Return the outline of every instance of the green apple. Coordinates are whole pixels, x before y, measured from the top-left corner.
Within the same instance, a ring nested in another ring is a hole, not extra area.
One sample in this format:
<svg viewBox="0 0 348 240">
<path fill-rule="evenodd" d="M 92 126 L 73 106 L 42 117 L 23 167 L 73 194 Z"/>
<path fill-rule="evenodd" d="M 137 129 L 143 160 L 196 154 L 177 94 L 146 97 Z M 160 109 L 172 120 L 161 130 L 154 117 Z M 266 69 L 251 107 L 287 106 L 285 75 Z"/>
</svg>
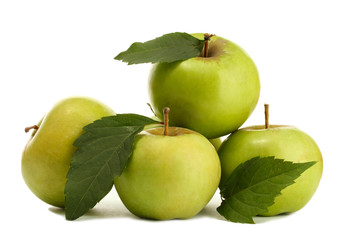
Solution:
<svg viewBox="0 0 348 240">
<path fill-rule="evenodd" d="M 72 97 L 60 101 L 54 105 L 52 109 L 48 112 L 35 128 L 31 138 L 26 145 L 22 155 L 22 175 L 27 185 L 36 196 L 48 204 L 59 207 L 64 207 L 65 202 L 64 189 L 66 181 L 66 177 L 70 164 L 71 159 L 76 149 L 72 144 L 83 132 L 82 128 L 86 125 L 102 117 L 116 114 L 110 108 L 94 99 L 83 97 Z"/>
<path fill-rule="evenodd" d="M 309 135 L 295 127 L 283 125 L 270 125 L 266 127 L 262 125 L 258 126 L 253 126 L 240 129 L 230 135 L 222 144 L 218 152 L 220 159 L 222 172 L 220 188 L 236 167 L 240 164 L 254 157 L 259 156 L 263 157 L 272 156 L 296 163 L 301 163 L 305 162 L 316 161 L 317 163 L 307 170 L 291 185 L 282 190 L 281 195 L 277 196 L 273 205 L 269 207 L 268 212 L 263 216 L 271 216 L 283 213 L 298 211 L 306 205 L 315 192 L 319 184 L 322 175 L 323 167 L 323 162 L 321 153 L 316 143 Z"/>
<path fill-rule="evenodd" d="M 234 43 L 221 37 L 213 36 L 209 43 L 208 53 L 207 57 L 201 56 L 182 61 L 178 61 L 173 63 L 157 63 L 153 65 L 149 77 L 149 93 L 150 101 L 156 115 L 161 117 L 163 108 L 167 106 L 172 109 L 171 116 L 171 121 L 174 126 L 189 128 L 202 134 L 208 138 L 215 138 L 229 134 L 239 128 L 247 119 L 254 109 L 258 101 L 260 92 L 260 85 L 258 72 L 254 63 L 244 50 Z M 198 38 L 203 38 L 204 34 L 192 34 Z"/>
<path fill-rule="evenodd" d="M 205 137 L 200 134 L 188 129 L 169 127 L 167 131 L 167 135 L 163 135 L 164 127 L 159 127 L 144 131 L 137 135 L 135 139 L 133 152 L 126 167 L 121 176 L 115 179 L 115 186 L 120 198 L 129 211 L 139 217 L 162 220 L 179 218 L 184 219 L 192 217 L 202 210 L 210 200 L 218 188 L 221 173 L 220 162 L 216 151 L 210 142 Z"/>
<path fill-rule="evenodd" d="M 218 150 L 220 147 L 222 143 L 222 142 L 221 138 L 212 138 L 214 139 L 209 139 L 209 140 L 216 150 Z"/>
</svg>

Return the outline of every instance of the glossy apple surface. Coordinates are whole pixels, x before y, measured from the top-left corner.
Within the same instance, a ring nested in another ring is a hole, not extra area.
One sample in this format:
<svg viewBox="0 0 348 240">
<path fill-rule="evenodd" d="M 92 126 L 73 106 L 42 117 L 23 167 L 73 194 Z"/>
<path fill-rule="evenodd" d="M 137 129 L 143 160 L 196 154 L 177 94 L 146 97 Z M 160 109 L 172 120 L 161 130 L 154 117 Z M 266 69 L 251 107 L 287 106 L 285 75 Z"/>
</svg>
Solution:
<svg viewBox="0 0 348 240">
<path fill-rule="evenodd" d="M 160 63 L 154 64 L 151 70 L 149 78 L 149 95 L 151 104 L 157 116 L 162 116 L 162 110 L 165 106 L 171 108 L 171 123 L 175 126 L 188 128 L 198 132 L 210 139 L 229 134 L 240 127 L 247 119 L 254 109 L 259 99 L 260 87 L 259 77 L 257 69 L 254 63 L 244 50 L 232 42 L 221 37 L 213 36 L 209 42 L 209 52 L 208 57 L 196 57 L 183 61 L 179 61 L 172 63 Z M 198 38 L 203 38 L 203 34 L 193 34 Z"/>
<path fill-rule="evenodd" d="M 270 156 L 274 156 L 278 158 L 297 163 L 316 161 L 317 163 L 303 173 L 293 184 L 282 190 L 281 195 L 275 198 L 275 203 L 268 209 L 268 213 L 263 215 L 270 216 L 284 213 L 297 211 L 304 207 L 314 194 L 319 184 L 322 175 L 323 167 L 323 162 L 321 153 L 316 143 L 309 135 L 298 129 L 292 126 L 272 125 L 267 129 L 262 126 L 254 126 L 241 129 L 230 135 L 222 144 L 218 152 L 220 158 L 222 171 L 220 186 L 225 182 L 228 177 L 239 164 L 257 156 L 265 157 Z"/>
<path fill-rule="evenodd" d="M 64 207 L 65 202 L 64 189 L 66 181 L 66 175 L 70 166 L 70 162 L 75 150 L 73 143 L 83 132 L 82 128 L 88 124 L 102 117 L 115 114 L 110 108 L 94 99 L 82 97 L 74 97 L 61 100 L 48 112 L 40 122 L 38 130 L 34 131 L 22 154 L 22 175 L 27 185 L 36 196 L 48 204 L 59 207 Z"/>
<path fill-rule="evenodd" d="M 133 153 L 126 167 L 121 176 L 115 179 L 115 186 L 120 198 L 129 211 L 140 217 L 160 220 L 180 218 L 184 219 L 192 217 L 202 210 L 210 200 L 216 191 L 218 187 L 221 172 L 219 159 L 217 153 L 212 145 L 206 138 L 199 134 L 190 130 L 186 129 L 170 127 L 168 136 L 163 135 L 163 127 L 144 131 L 136 136 L 135 140 Z"/>
</svg>

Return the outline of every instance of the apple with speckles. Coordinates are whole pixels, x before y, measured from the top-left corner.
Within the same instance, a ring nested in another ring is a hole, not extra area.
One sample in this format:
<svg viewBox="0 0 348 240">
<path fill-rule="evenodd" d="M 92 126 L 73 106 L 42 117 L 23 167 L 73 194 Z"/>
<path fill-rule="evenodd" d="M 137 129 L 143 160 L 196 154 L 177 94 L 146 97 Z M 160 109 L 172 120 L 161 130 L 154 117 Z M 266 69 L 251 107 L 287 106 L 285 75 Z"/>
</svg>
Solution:
<svg viewBox="0 0 348 240">
<path fill-rule="evenodd" d="M 156 115 L 163 118 L 162 113 L 162 109 L 167 106 L 171 108 L 171 121 L 174 126 L 189 128 L 202 134 L 209 139 L 224 136 L 238 129 L 247 119 L 253 111 L 258 101 L 260 92 L 260 86 L 259 75 L 255 64 L 248 54 L 238 45 L 222 37 L 199 33 L 192 35 L 201 39 L 205 38 L 206 42 L 204 50 L 201 56 L 171 63 L 157 63 L 153 65 L 149 77 L 149 93 L 150 101 Z"/>
<path fill-rule="evenodd" d="M 165 126 L 148 129 L 142 132 L 135 137 L 133 152 L 122 174 L 114 180 L 115 187 L 121 200 L 130 212 L 139 217 L 162 220 L 173 219 L 185 219 L 193 217 L 203 209 L 213 196 L 217 189 L 220 180 L 221 170 L 219 158 L 217 153 L 213 146 L 203 135 L 188 129 L 167 126 L 169 121 L 165 120 Z"/>
<path fill-rule="evenodd" d="M 323 162 L 322 155 L 318 146 L 314 140 L 309 135 L 295 127 L 286 125 L 268 125 L 268 105 L 265 105 L 266 115 L 265 125 L 252 126 L 239 129 L 230 135 L 222 144 L 218 152 L 220 158 L 222 171 L 220 188 L 236 167 L 240 164 L 250 159 L 258 156 L 262 157 L 275 156 L 275 157 L 296 163 L 301 163 L 314 161 L 317 163 L 308 169 L 291 185 L 282 190 L 280 195 L 275 198 L 274 204 L 269 207 L 268 212 L 261 215 L 269 216 L 298 211 L 306 205 L 312 197 L 319 185 L 323 169 Z"/>
<path fill-rule="evenodd" d="M 84 97 L 70 97 L 57 102 L 38 124 L 26 129 L 28 131 L 33 128 L 32 136 L 26 145 L 22 155 L 22 175 L 28 187 L 38 198 L 47 203 L 54 206 L 63 208 L 65 205 L 65 198 L 64 191 L 67 175 L 72 157 L 76 149 L 73 145 L 74 141 L 83 133 L 83 127 L 92 122 L 103 117 L 115 114 L 113 110 L 104 104 L 95 99 Z"/>
</svg>

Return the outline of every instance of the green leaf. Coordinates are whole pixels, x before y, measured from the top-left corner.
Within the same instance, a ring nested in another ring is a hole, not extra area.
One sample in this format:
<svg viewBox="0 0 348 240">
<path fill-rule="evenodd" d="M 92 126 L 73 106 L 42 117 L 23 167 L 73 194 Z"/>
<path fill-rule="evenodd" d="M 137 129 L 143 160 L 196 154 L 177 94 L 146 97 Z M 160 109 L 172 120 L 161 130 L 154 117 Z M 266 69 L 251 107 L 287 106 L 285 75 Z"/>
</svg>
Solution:
<svg viewBox="0 0 348 240">
<path fill-rule="evenodd" d="M 294 163 L 273 157 L 255 157 L 239 165 L 231 174 L 221 189 L 221 196 L 223 200 L 221 204 L 217 209 L 220 214 L 228 220 L 233 222 L 250 223 L 254 223 L 252 217 L 267 212 L 268 207 L 272 205 L 274 202 L 275 197 L 281 194 L 281 190 L 294 183 L 297 178 L 307 169 L 317 162 Z"/>
<path fill-rule="evenodd" d="M 112 188 L 114 178 L 120 176 L 126 165 L 128 159 L 131 154 L 135 135 L 143 130 L 145 125 L 159 123 L 149 118 L 134 114 L 118 114 L 120 115 L 105 117 L 84 127 L 84 132 L 74 143 L 77 149 L 73 156 L 67 176 L 67 181 L 65 187 L 65 214 L 67 220 L 75 220 L 84 214 L 98 203 Z"/>
<path fill-rule="evenodd" d="M 167 63 L 174 62 L 180 60 L 184 60 L 195 57 L 199 56 L 201 54 L 204 44 L 204 40 L 197 39 L 189 34 L 185 33 L 176 32 L 174 33 L 170 33 L 149 41 L 143 43 L 137 42 L 133 43 L 127 50 L 118 54 L 114 59 L 117 60 L 121 60 L 124 62 L 128 62 L 128 64 L 151 63 L 163 62 Z"/>
</svg>

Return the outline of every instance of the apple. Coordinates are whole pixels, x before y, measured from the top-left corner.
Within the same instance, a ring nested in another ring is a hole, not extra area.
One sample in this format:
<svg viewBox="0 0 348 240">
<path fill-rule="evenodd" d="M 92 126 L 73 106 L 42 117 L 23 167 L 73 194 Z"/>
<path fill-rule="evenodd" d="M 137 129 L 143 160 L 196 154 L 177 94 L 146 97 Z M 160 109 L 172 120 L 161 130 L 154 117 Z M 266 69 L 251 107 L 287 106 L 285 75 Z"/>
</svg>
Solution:
<svg viewBox="0 0 348 240">
<path fill-rule="evenodd" d="M 214 139 L 209 139 L 209 140 L 216 150 L 217 151 L 220 147 L 222 143 L 222 142 L 221 138 L 212 138 Z"/>
<path fill-rule="evenodd" d="M 92 122 L 102 117 L 115 114 L 112 109 L 92 98 L 80 97 L 70 97 L 62 100 L 55 104 L 52 108 L 37 125 L 26 129 L 27 131 L 33 128 L 34 130 L 30 139 L 25 147 L 22 156 L 22 174 L 26 184 L 37 197 L 48 204 L 59 207 L 64 207 L 65 203 L 64 189 L 66 181 L 66 176 L 70 166 L 71 159 L 76 149 L 73 145 L 74 141 L 83 133 L 83 127 Z"/>
<path fill-rule="evenodd" d="M 162 117 L 162 109 L 167 106 L 172 109 L 171 116 L 171 121 L 174 126 L 188 128 L 198 132 L 202 134 L 209 139 L 226 135 L 238 129 L 247 119 L 253 111 L 258 101 L 260 92 L 260 85 L 258 71 L 253 61 L 242 48 L 230 41 L 221 37 L 213 36 L 204 49 L 208 52 L 205 56 L 201 56 L 182 61 L 170 63 L 157 63 L 152 66 L 149 77 L 149 95 L 150 101 L 156 115 Z M 198 38 L 202 39 L 205 35 L 200 33 L 192 35 Z M 208 43 L 210 35 L 206 39 L 207 44 Z"/>
<path fill-rule="evenodd" d="M 220 158 L 222 170 L 220 188 L 236 167 L 240 164 L 256 156 L 264 157 L 271 156 L 296 163 L 301 163 L 305 162 L 316 161 L 317 163 L 303 173 L 300 177 L 296 179 L 295 183 L 282 190 L 281 195 L 277 196 L 273 205 L 268 208 L 268 212 L 262 215 L 267 216 L 279 215 L 278 214 L 298 211 L 307 204 L 315 192 L 319 184 L 322 175 L 323 167 L 323 159 L 319 148 L 315 141 L 307 134 L 295 127 L 286 125 L 268 125 L 268 105 L 266 105 L 266 125 L 252 126 L 240 129 L 230 135 L 222 144 L 218 152 Z"/>
<path fill-rule="evenodd" d="M 179 218 L 186 219 L 194 216 L 203 209 L 213 196 L 217 189 L 219 184 L 221 171 L 219 158 L 216 151 L 210 142 L 205 137 L 198 133 L 188 129 L 173 127 L 169 127 L 166 123 L 165 126 L 149 129 L 142 132 L 135 137 L 133 148 L 133 152 L 122 174 L 114 180 L 115 187 L 121 200 L 128 210 L 138 217 L 162 220 Z"/>
</svg>

